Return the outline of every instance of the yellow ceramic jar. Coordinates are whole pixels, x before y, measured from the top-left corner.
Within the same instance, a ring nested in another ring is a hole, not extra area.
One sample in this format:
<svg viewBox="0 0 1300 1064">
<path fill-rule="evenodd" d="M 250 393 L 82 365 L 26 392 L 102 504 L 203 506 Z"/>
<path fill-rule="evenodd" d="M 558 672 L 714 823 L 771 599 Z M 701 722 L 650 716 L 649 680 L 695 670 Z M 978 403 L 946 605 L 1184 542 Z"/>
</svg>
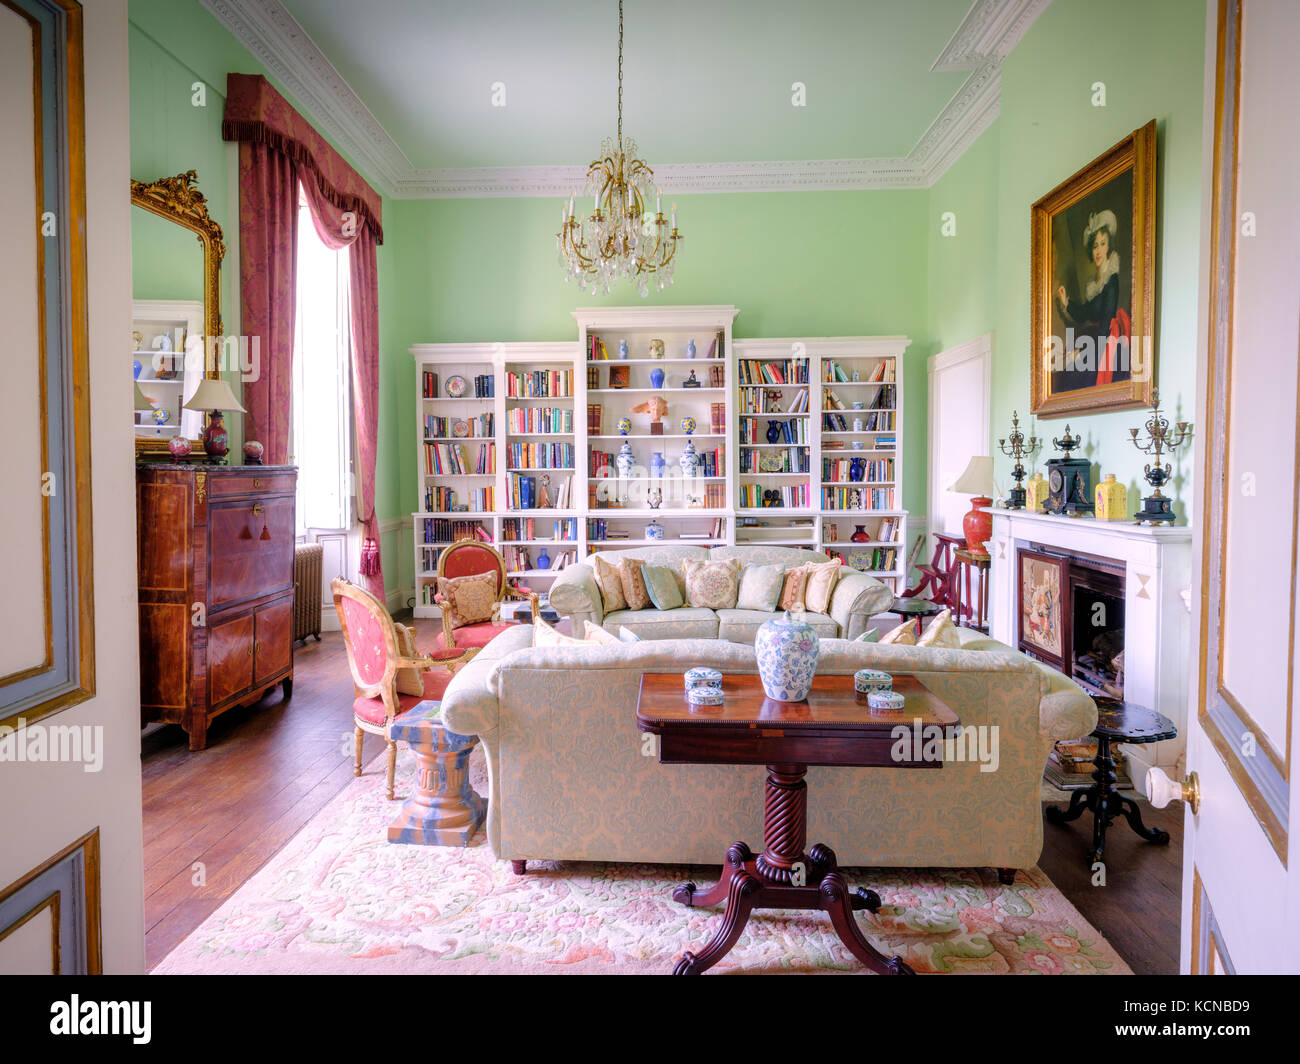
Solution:
<svg viewBox="0 0 1300 1064">
<path fill-rule="evenodd" d="M 1025 485 L 1026 493 L 1026 511 L 1039 513 L 1043 512 L 1043 505 L 1049 493 L 1049 486 L 1047 481 L 1040 472 L 1035 472 Z"/>
<path fill-rule="evenodd" d="M 1106 474 L 1102 482 L 1097 485 L 1095 495 L 1095 515 L 1099 520 L 1116 521 L 1129 519 L 1127 489 L 1125 485 L 1117 482 L 1115 474 Z"/>
</svg>

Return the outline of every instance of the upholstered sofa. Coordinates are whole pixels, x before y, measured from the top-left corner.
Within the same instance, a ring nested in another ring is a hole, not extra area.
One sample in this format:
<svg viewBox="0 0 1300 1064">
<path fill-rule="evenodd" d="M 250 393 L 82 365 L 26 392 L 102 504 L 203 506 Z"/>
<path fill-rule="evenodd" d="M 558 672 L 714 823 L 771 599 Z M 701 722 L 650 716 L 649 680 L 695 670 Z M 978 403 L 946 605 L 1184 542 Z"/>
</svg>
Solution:
<svg viewBox="0 0 1300 1064">
<path fill-rule="evenodd" d="M 757 629 L 776 614 L 755 610 L 694 608 L 689 606 L 665 611 L 655 609 L 621 610 L 606 614 L 590 561 L 565 568 L 553 583 L 548 600 L 560 616 L 571 618 L 574 634 L 581 634 L 585 620 L 616 634 L 622 626 L 644 640 L 671 639 L 719 639 L 752 645 Z M 718 561 L 738 560 L 742 566 L 782 564 L 789 569 L 812 562 L 832 560 L 822 552 L 789 547 L 753 545 L 708 548 L 678 544 L 664 544 L 596 553 L 592 555 L 614 562 L 621 555 L 680 571 L 682 562 L 691 559 Z M 850 568 L 837 580 L 828 614 L 807 613 L 804 619 L 812 623 L 822 637 L 855 638 L 865 630 L 870 617 L 887 609 L 893 602 L 893 591 L 878 579 Z"/>
<path fill-rule="evenodd" d="M 450 730 L 478 735 L 486 751 L 490 777 L 488 840 L 499 859 L 530 859 L 717 864 L 734 841 L 762 845 L 762 766 L 666 765 L 649 755 L 634 719 L 641 675 L 707 665 L 729 673 L 756 673 L 754 648 L 720 640 L 666 640 L 610 645 L 531 647 L 532 626 L 518 626 L 499 636 L 453 678 L 443 697 L 443 717 Z M 998 728 L 997 771 L 983 772 L 975 761 L 948 762 L 939 770 L 815 767 L 808 771 L 808 843 L 828 843 L 845 866 L 1032 867 L 1042 851 L 1041 775 L 1052 741 L 1088 734 L 1095 725 L 1096 705 L 1071 680 L 972 630 L 959 629 L 960 649 L 936 649 L 823 639 L 818 674 L 848 675 L 866 666 L 914 676 L 953 707 L 965 725 Z"/>
</svg>

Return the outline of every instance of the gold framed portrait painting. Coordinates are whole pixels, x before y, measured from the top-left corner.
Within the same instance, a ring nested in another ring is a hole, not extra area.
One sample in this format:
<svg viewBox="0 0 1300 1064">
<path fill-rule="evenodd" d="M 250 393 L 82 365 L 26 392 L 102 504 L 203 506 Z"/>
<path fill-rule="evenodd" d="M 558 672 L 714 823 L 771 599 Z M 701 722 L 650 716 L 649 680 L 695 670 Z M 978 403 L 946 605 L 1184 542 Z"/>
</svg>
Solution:
<svg viewBox="0 0 1300 1064">
<path fill-rule="evenodd" d="M 1154 381 L 1154 287 L 1156 124 L 1152 119 L 1031 206 L 1031 368 L 1032 412 L 1043 418 L 1150 406 Z"/>
</svg>

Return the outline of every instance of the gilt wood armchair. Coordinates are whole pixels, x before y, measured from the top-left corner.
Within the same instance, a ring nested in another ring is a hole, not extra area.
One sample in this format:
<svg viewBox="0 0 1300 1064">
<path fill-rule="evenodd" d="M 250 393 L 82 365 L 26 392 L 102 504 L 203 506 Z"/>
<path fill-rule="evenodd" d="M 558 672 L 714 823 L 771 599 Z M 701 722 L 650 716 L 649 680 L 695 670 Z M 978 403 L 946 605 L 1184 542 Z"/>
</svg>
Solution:
<svg viewBox="0 0 1300 1064">
<path fill-rule="evenodd" d="M 355 776 L 361 776 L 363 739 L 366 732 L 383 736 L 387 743 L 386 798 L 393 800 L 397 745 L 389 733 L 393 719 L 426 699 L 440 700 L 455 668 L 469 659 L 463 650 L 442 650 L 416 657 L 413 630 L 394 621 L 383 604 L 371 592 L 341 577 L 330 582 L 354 684 Z"/>
<path fill-rule="evenodd" d="M 434 601 L 441 607 L 443 631 L 438 641 L 440 648 L 480 649 L 510 625 L 501 619 L 501 604 L 507 600 L 526 601 L 530 604 L 532 623 L 537 623 L 539 616 L 538 594 L 509 581 L 505 559 L 492 546 L 473 540 L 466 540 L 450 545 L 440 553 L 436 572 L 439 590 Z M 442 591 L 444 579 L 484 574 L 496 573 L 496 598 L 490 619 L 454 627 L 454 621 Z"/>
</svg>

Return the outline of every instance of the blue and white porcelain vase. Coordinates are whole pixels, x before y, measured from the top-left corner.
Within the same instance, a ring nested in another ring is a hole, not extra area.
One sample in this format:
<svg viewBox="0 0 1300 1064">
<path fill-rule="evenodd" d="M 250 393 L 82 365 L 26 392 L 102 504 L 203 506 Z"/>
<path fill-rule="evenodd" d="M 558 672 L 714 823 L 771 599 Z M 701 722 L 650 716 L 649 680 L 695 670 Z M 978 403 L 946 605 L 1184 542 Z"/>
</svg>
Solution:
<svg viewBox="0 0 1300 1064">
<path fill-rule="evenodd" d="M 635 465 L 635 459 L 630 442 L 625 439 L 616 458 L 616 467 L 620 477 L 628 478 L 632 476 Z"/>
<path fill-rule="evenodd" d="M 656 521 L 658 520 L 652 517 L 652 521 L 645 528 L 644 532 L 646 540 L 655 541 L 659 541 L 664 539 L 665 533 L 665 528 Z"/>
<path fill-rule="evenodd" d="M 684 477 L 691 479 L 699 475 L 699 458 L 692 439 L 688 439 L 685 448 L 680 456 L 679 463 Z"/>
<path fill-rule="evenodd" d="M 798 702 L 806 699 L 811 688 L 819 655 L 819 638 L 814 627 L 803 619 L 801 611 L 796 612 L 786 611 L 780 616 L 764 623 L 756 633 L 755 646 L 759 674 L 765 692 L 770 699 L 785 702 Z"/>
<path fill-rule="evenodd" d="M 686 357 L 689 359 L 695 359 L 697 354 L 697 349 L 693 338 L 688 341 L 686 348 Z"/>
<path fill-rule="evenodd" d="M 651 476 L 655 478 L 661 478 L 665 476 L 666 468 L 666 463 L 662 452 L 653 452 L 651 456 L 650 465 Z"/>
<path fill-rule="evenodd" d="M 618 352 L 618 358 L 625 361 L 628 357 L 628 345 L 626 339 L 624 339 L 619 341 Z"/>
<path fill-rule="evenodd" d="M 652 388 L 658 389 L 663 386 L 665 378 L 665 373 L 661 368 L 655 367 L 650 372 L 650 380 Z"/>
</svg>

